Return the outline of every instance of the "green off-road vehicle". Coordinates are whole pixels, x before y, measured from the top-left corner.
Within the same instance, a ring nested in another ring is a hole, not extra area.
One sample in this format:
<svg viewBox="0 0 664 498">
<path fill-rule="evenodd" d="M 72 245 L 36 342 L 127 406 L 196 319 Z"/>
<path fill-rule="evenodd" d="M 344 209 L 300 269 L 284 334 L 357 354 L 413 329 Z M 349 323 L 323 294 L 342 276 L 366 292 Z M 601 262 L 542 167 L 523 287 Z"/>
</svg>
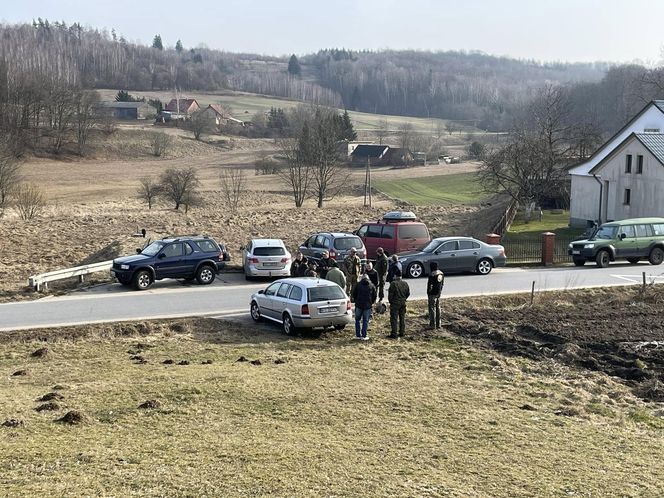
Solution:
<svg viewBox="0 0 664 498">
<path fill-rule="evenodd" d="M 588 261 L 595 261 L 598 267 L 603 268 L 608 267 L 610 262 L 622 259 L 636 265 L 641 259 L 647 259 L 652 265 L 660 265 L 664 260 L 664 218 L 634 218 L 602 224 L 589 239 L 574 241 L 568 245 L 568 254 L 572 256 L 575 266 L 582 266 Z"/>
</svg>

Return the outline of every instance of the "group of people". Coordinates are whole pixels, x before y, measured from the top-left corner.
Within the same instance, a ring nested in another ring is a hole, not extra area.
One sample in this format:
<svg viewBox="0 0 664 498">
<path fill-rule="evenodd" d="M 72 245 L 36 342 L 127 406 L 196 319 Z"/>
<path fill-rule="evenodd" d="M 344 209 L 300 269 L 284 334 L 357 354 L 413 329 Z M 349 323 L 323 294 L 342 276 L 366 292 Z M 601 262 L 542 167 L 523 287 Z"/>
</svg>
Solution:
<svg viewBox="0 0 664 498">
<path fill-rule="evenodd" d="M 298 252 L 291 266 L 291 277 L 302 277 L 306 276 L 324 278 L 337 284 L 345 291 L 355 305 L 355 325 L 356 339 L 368 341 L 368 329 L 375 304 L 380 311 L 384 311 L 385 285 L 389 284 L 387 296 L 389 304 L 391 333 L 388 337 L 395 339 L 405 335 L 405 318 L 410 290 L 408 283 L 402 279 L 402 265 L 396 254 L 388 258 L 382 247 L 377 249 L 375 265 L 368 261 L 364 268 L 355 248 L 351 249 L 339 268 L 335 259 L 331 258 L 328 251 L 324 251 L 321 258 L 317 263 Z M 440 299 L 444 283 L 444 274 L 439 269 L 437 263 L 432 262 L 427 287 L 429 323 L 430 328 L 440 328 Z"/>
</svg>

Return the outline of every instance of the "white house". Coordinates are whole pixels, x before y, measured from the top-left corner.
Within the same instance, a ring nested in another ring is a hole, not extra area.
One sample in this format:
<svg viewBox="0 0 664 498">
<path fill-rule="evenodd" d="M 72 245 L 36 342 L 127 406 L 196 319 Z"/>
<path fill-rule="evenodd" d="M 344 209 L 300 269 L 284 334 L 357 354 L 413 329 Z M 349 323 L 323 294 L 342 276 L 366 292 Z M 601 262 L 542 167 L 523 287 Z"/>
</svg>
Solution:
<svg viewBox="0 0 664 498">
<path fill-rule="evenodd" d="M 660 135 L 664 128 L 664 100 L 655 100 L 648 104 L 620 130 L 594 153 L 587 161 L 570 169 L 571 180 L 570 203 L 570 225 L 575 226 L 586 226 L 595 221 L 603 221 L 639 216 L 664 216 L 664 208 L 657 203 L 646 206 L 646 201 L 651 202 L 658 197 L 648 194 L 648 181 L 655 185 L 659 178 L 664 178 L 664 172 L 656 167 L 647 165 L 652 163 L 664 168 L 659 162 L 661 158 L 652 151 L 655 140 L 647 140 L 646 135 Z M 644 163 L 642 173 L 625 173 L 627 155 L 632 155 L 632 172 L 636 170 L 637 156 L 642 156 Z M 629 205 L 624 205 L 625 188 L 629 190 Z M 623 171 L 617 166 L 622 161 Z"/>
</svg>

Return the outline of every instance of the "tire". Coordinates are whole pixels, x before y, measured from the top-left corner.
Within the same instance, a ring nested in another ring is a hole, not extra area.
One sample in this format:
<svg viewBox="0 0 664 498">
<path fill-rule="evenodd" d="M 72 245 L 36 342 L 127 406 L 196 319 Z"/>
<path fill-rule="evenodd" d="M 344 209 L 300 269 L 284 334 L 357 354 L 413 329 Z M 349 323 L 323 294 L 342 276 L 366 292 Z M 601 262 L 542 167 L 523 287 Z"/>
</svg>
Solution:
<svg viewBox="0 0 664 498">
<path fill-rule="evenodd" d="M 150 272 L 146 270 L 141 270 L 136 272 L 132 280 L 132 284 L 135 289 L 140 291 L 148 289 L 152 284 L 154 280 Z"/>
<path fill-rule="evenodd" d="M 599 268 L 606 268 L 609 266 L 610 262 L 610 255 L 609 251 L 605 250 L 600 250 L 597 255 L 595 259 L 596 263 Z"/>
<path fill-rule="evenodd" d="M 486 258 L 481 258 L 478 262 L 476 266 L 476 273 L 480 274 L 481 275 L 487 275 L 492 271 L 493 265 L 490 259 Z"/>
<path fill-rule="evenodd" d="M 262 316 L 261 318 L 260 310 L 256 301 L 252 301 L 250 307 L 250 311 L 251 317 L 255 322 L 259 322 L 262 321 Z"/>
<path fill-rule="evenodd" d="M 282 321 L 283 331 L 285 335 L 293 336 L 296 332 L 296 329 L 290 315 L 284 313 L 283 318 L 283 323 Z"/>
<path fill-rule="evenodd" d="M 580 267 L 585 265 L 586 261 L 585 259 L 573 258 L 573 262 L 575 266 Z"/>
<path fill-rule="evenodd" d="M 212 283 L 215 279 L 216 275 L 214 269 L 209 265 L 205 264 L 200 266 L 196 273 L 196 279 L 199 284 L 203 285 L 207 285 Z"/>
<path fill-rule="evenodd" d="M 251 275 L 245 274 L 245 277 L 246 281 L 252 281 L 253 279 L 253 277 L 249 276 Z"/>
<path fill-rule="evenodd" d="M 648 259 L 650 264 L 655 265 L 660 265 L 664 260 L 664 251 L 661 247 L 656 247 L 651 250 L 651 251 Z"/>
<path fill-rule="evenodd" d="M 637 264 L 640 260 L 640 258 L 636 257 L 629 257 L 631 258 L 626 258 L 629 263 L 632 264 Z"/>
<path fill-rule="evenodd" d="M 418 262 L 413 262 L 408 266 L 407 271 L 407 276 L 411 278 L 418 278 L 424 275 L 424 269 L 422 264 Z"/>
<path fill-rule="evenodd" d="M 344 324 L 337 324 L 339 325 L 335 325 L 334 328 L 335 330 L 340 331 L 344 330 L 346 327 L 346 325 Z"/>
</svg>

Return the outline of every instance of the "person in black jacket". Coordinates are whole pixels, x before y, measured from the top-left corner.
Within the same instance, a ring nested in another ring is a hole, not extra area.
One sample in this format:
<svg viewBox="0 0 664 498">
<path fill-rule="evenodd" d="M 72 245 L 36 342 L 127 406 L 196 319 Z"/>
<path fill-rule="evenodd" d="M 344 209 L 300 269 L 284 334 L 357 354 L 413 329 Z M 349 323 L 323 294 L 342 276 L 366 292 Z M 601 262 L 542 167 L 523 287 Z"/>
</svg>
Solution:
<svg viewBox="0 0 664 498">
<path fill-rule="evenodd" d="M 440 296 L 441 296 L 444 284 L 444 275 L 442 271 L 440 271 L 436 262 L 431 262 L 430 267 L 431 272 L 428 279 L 427 286 L 428 305 L 429 325 L 429 329 L 440 328 L 441 319 Z"/>
<path fill-rule="evenodd" d="M 394 279 L 396 273 L 398 269 L 400 276 L 403 272 L 402 263 L 400 262 L 397 254 L 393 254 L 390 259 L 386 281 L 387 283 L 391 283 Z"/>
<path fill-rule="evenodd" d="M 355 287 L 353 291 L 353 297 L 355 305 L 355 325 L 356 339 L 363 340 L 368 340 L 367 331 L 373 304 L 377 297 L 376 287 L 371 283 L 368 276 L 364 274 L 359 282 Z"/>
<path fill-rule="evenodd" d="M 377 272 L 373 267 L 372 263 L 368 262 L 365 267 L 364 274 L 366 274 L 369 278 L 369 279 L 376 289 L 378 289 L 379 283 L 379 276 Z"/>
<path fill-rule="evenodd" d="M 322 258 L 320 260 L 318 264 L 318 269 L 321 278 L 326 278 L 327 272 L 333 267 L 337 266 L 335 259 L 329 257 L 329 253 L 326 249 L 322 254 Z"/>
<path fill-rule="evenodd" d="M 298 252 L 295 259 L 292 261 L 291 270 L 291 277 L 304 277 L 308 269 L 308 260 L 302 253 Z"/>
</svg>

